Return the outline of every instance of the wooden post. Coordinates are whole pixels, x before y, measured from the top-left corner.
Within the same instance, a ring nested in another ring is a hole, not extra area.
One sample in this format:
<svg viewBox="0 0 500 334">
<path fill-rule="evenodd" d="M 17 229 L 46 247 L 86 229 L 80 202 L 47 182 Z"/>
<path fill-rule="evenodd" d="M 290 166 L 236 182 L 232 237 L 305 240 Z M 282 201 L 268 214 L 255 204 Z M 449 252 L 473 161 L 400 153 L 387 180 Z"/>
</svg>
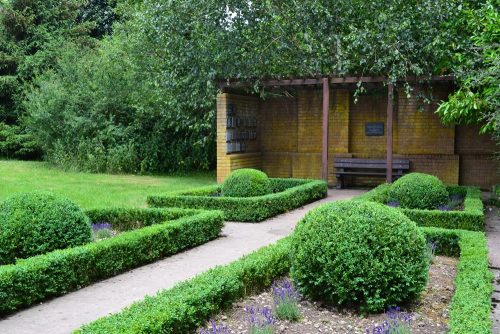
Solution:
<svg viewBox="0 0 500 334">
<path fill-rule="evenodd" d="M 323 117 L 322 124 L 322 179 L 328 182 L 328 144 L 329 132 L 328 134 L 329 128 L 329 82 L 328 78 L 323 78 L 323 98 L 322 113 Z"/>
<path fill-rule="evenodd" d="M 386 170 L 386 177 L 387 175 L 386 182 L 388 183 L 392 183 L 392 177 L 393 145 L 393 100 L 394 88 L 392 83 L 388 83 L 388 91 L 387 114 L 387 129 L 386 133 L 387 133 Z"/>
</svg>

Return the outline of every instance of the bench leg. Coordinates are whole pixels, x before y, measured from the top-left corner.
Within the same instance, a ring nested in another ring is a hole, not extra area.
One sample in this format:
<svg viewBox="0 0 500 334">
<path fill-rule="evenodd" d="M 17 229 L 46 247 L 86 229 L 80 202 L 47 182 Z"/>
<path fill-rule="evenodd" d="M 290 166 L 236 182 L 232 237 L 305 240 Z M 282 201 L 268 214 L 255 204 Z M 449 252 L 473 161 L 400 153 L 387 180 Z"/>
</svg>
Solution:
<svg viewBox="0 0 500 334">
<path fill-rule="evenodd" d="M 336 189 L 342 189 L 343 185 L 343 175 L 336 175 L 336 179 L 337 181 L 336 185 Z"/>
</svg>

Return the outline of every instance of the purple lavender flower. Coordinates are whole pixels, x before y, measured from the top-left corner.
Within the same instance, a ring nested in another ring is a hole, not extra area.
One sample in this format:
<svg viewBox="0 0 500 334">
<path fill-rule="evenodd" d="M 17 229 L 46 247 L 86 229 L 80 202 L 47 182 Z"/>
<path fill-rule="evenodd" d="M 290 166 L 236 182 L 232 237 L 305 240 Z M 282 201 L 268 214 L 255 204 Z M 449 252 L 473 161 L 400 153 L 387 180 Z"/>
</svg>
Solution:
<svg viewBox="0 0 500 334">
<path fill-rule="evenodd" d="M 273 284 L 272 291 L 273 289 L 273 296 L 275 307 L 274 307 L 277 317 L 282 320 L 286 320 L 295 321 L 300 318 L 300 311 L 298 305 L 298 301 L 300 300 L 300 296 L 294 288 L 289 280 L 285 279 L 280 282 Z"/>
<path fill-rule="evenodd" d="M 92 225 L 92 229 L 95 233 L 96 232 L 100 230 L 107 229 L 111 229 L 112 227 L 112 225 L 108 223 L 102 222 L 98 223 L 93 223 Z"/>
<path fill-rule="evenodd" d="M 392 202 L 388 202 L 386 205 L 390 207 L 399 207 L 400 205 L 400 203 L 396 201 L 390 201 Z"/>
<path fill-rule="evenodd" d="M 366 334 L 411 334 L 411 324 L 413 316 L 409 313 L 405 312 L 401 312 L 400 307 L 390 307 L 386 314 L 386 319 L 382 324 L 374 326 L 373 328 L 366 328 Z"/>
<path fill-rule="evenodd" d="M 213 320 L 211 320 L 210 323 L 210 327 L 207 329 L 201 329 L 199 330 L 199 334 L 230 334 L 230 331 L 228 327 L 223 324 L 217 325 L 217 323 Z"/>
<path fill-rule="evenodd" d="M 255 308 L 251 306 L 245 309 L 248 314 L 247 318 L 249 325 L 251 334 L 274 334 L 274 328 L 275 320 L 272 314 L 271 309 L 267 307 L 259 308 Z"/>
</svg>

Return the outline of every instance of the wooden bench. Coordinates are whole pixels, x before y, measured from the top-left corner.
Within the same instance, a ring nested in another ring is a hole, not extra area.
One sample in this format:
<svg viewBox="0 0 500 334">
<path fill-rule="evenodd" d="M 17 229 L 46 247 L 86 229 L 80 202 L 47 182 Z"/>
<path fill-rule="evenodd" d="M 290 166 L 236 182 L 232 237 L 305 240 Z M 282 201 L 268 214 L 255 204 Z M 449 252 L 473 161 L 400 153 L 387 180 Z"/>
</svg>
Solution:
<svg viewBox="0 0 500 334">
<path fill-rule="evenodd" d="M 349 158 L 334 158 L 334 164 L 337 181 L 337 188 L 340 189 L 344 186 L 344 176 L 348 175 L 357 176 L 386 176 L 386 168 L 387 164 L 385 159 L 371 159 Z M 393 176 L 393 180 L 397 179 L 410 169 L 410 163 L 408 159 L 394 159 L 392 162 Z"/>
</svg>

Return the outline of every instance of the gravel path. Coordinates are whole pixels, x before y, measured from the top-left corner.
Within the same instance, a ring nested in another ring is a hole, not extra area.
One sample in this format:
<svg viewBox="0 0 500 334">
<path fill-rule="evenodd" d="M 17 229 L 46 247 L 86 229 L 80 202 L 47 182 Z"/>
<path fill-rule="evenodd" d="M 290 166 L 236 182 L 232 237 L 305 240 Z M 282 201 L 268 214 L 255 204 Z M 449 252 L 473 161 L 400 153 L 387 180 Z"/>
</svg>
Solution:
<svg viewBox="0 0 500 334">
<path fill-rule="evenodd" d="M 500 226 L 499 209 L 494 207 L 487 209 L 486 218 L 486 227 L 489 250 L 490 268 L 494 275 L 494 291 L 492 297 L 492 304 L 493 334 L 500 334 Z"/>
<path fill-rule="evenodd" d="M 257 224 L 231 223 L 226 223 L 222 237 L 198 247 L 122 274 L 14 314 L 6 318 L 0 319 L 0 334 L 51 334 L 68 333 L 84 324 L 106 315 L 117 312 L 135 301 L 143 299 L 147 295 L 154 295 L 159 291 L 171 287 L 178 282 L 188 279 L 215 266 L 230 263 L 243 255 L 276 241 L 291 233 L 295 225 L 307 211 L 321 203 L 331 201 L 350 198 L 364 191 L 358 190 L 330 190 L 328 198 Z"/>
</svg>

